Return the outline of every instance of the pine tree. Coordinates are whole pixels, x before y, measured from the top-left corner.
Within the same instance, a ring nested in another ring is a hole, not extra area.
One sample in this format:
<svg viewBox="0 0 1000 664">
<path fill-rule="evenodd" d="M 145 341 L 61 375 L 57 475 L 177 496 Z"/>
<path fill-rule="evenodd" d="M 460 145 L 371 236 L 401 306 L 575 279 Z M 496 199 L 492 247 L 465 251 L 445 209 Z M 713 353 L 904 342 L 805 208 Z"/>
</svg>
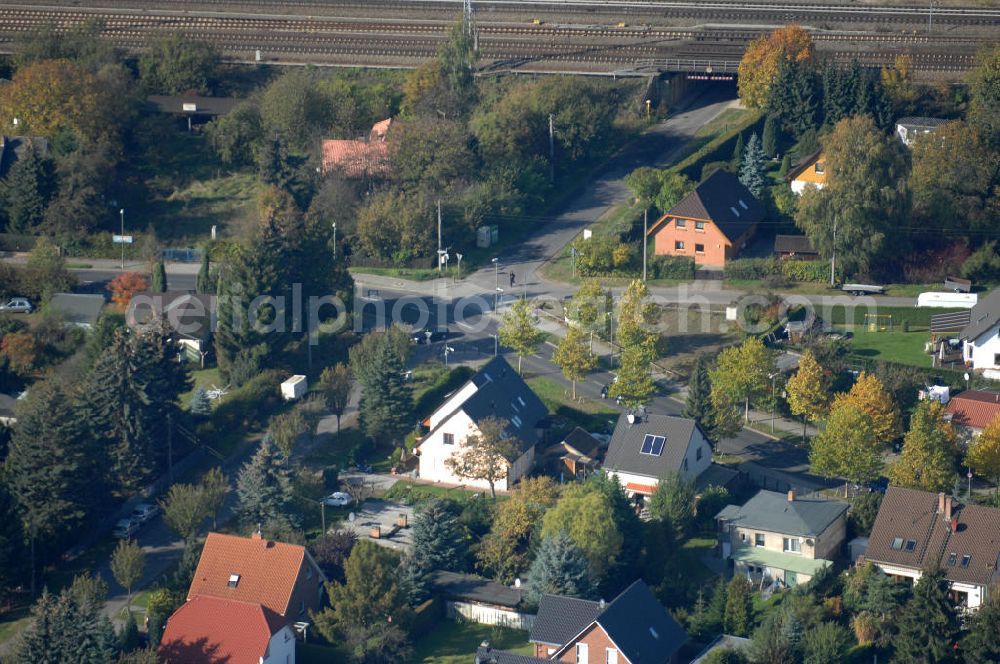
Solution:
<svg viewBox="0 0 1000 664">
<path fill-rule="evenodd" d="M 753 133 L 747 145 L 743 158 L 739 179 L 751 192 L 754 196 L 759 198 L 765 187 L 765 163 L 766 159 L 757 134 Z"/>
<path fill-rule="evenodd" d="M 694 419 L 709 440 L 717 442 L 714 425 L 715 421 L 714 407 L 711 400 L 711 381 L 709 373 L 710 357 L 704 353 L 697 357 L 688 385 L 688 390 L 684 409 L 681 413 L 682 417 Z"/>
<path fill-rule="evenodd" d="M 65 662 L 73 662 L 83 664 L 106 664 L 112 660 L 118 645 L 118 640 L 109 619 L 102 614 L 99 606 L 79 606 L 67 589 L 57 596 L 49 594 L 47 589 L 32 609 L 34 622 L 24 630 L 14 650 L 14 661 L 44 664 L 59 664 Z"/>
<path fill-rule="evenodd" d="M 570 597 L 589 598 L 593 596 L 595 588 L 588 569 L 588 560 L 584 554 L 563 530 L 555 535 L 543 539 L 529 571 L 526 598 L 529 603 L 537 605 L 543 594 L 553 594 Z"/>
<path fill-rule="evenodd" d="M 155 293 L 164 293 L 167 289 L 167 276 L 165 270 L 165 266 L 161 258 L 154 264 L 152 272 L 151 285 L 151 291 Z"/>
<path fill-rule="evenodd" d="M 179 442 L 172 429 L 184 416 L 179 400 L 180 395 L 191 388 L 192 382 L 187 362 L 178 361 L 179 348 L 174 340 L 172 331 L 167 321 L 163 317 L 133 334 L 128 342 L 135 357 L 138 386 L 145 404 L 143 415 L 145 420 L 145 429 L 150 437 L 152 457 L 155 466 L 160 469 L 168 468 L 178 451 L 172 449 L 174 442 Z"/>
<path fill-rule="evenodd" d="M 768 114 L 765 120 L 763 131 L 762 148 L 765 154 L 769 158 L 774 158 L 777 153 L 777 143 L 778 139 L 777 132 L 777 120 L 773 114 Z"/>
<path fill-rule="evenodd" d="M 290 473 L 287 462 L 269 434 L 265 434 L 260 444 L 252 457 L 240 470 L 237 478 L 236 487 L 238 502 L 237 510 L 243 523 L 247 525 L 271 523 L 291 522 L 286 509 L 291 497 Z"/>
<path fill-rule="evenodd" d="M 707 610 L 707 619 L 709 622 L 711 632 L 716 633 L 723 630 L 726 607 L 728 600 L 728 586 L 725 578 L 720 576 L 715 583 L 710 601 Z"/>
<path fill-rule="evenodd" d="M 200 294 L 211 294 L 215 292 L 211 271 L 209 251 L 207 247 L 202 250 L 201 264 L 196 279 L 196 292 Z"/>
<path fill-rule="evenodd" d="M 189 402 L 188 411 L 193 415 L 204 417 L 210 415 L 212 410 L 211 402 L 208 397 L 207 393 L 203 387 L 198 387 L 194 392 Z"/>
<path fill-rule="evenodd" d="M 961 650 L 964 654 L 965 664 L 978 664 L 982 662 L 1000 662 L 1000 631 L 997 627 L 1000 623 L 1000 601 L 996 598 L 991 598 L 973 615 L 968 633 L 962 643 Z"/>
<path fill-rule="evenodd" d="M 6 484 L 0 478 L 0 600 L 4 597 L 8 591 L 18 586 L 27 577 L 25 566 L 26 555 L 24 544 L 25 535 L 17 505 Z"/>
<path fill-rule="evenodd" d="M 694 508 L 696 492 L 693 484 L 683 479 L 678 472 L 670 472 L 660 478 L 649 504 L 650 514 L 659 519 L 669 521 L 675 529 L 678 537 L 683 537 L 691 526 L 694 518 Z"/>
<path fill-rule="evenodd" d="M 895 661 L 906 663 L 935 664 L 954 661 L 955 645 L 959 632 L 959 624 L 948 595 L 948 587 L 944 572 L 939 566 L 925 571 L 913 589 L 913 595 L 904 607 L 898 622 L 899 634 L 894 640 L 896 650 Z"/>
<path fill-rule="evenodd" d="M 741 132 L 737 137 L 730 163 L 730 169 L 735 172 L 739 171 L 743 161 L 744 143 L 743 135 Z"/>
<path fill-rule="evenodd" d="M 415 561 L 425 572 L 441 571 L 462 572 L 466 570 L 466 556 L 468 535 L 456 518 L 441 501 L 432 501 L 427 503 L 415 518 L 412 531 L 412 554 Z"/>
<path fill-rule="evenodd" d="M 727 587 L 724 620 L 724 627 L 725 633 L 737 636 L 747 637 L 750 633 L 752 626 L 752 589 L 750 581 L 743 576 L 738 575 L 733 577 Z"/>
<path fill-rule="evenodd" d="M 787 175 L 791 167 L 791 159 L 790 155 L 786 152 L 783 157 L 779 170 L 778 174 L 781 179 L 784 179 Z"/>
<path fill-rule="evenodd" d="M 47 163 L 37 155 L 35 149 L 30 144 L 24 155 L 14 163 L 4 181 L 4 199 L 6 207 L 6 214 L 8 221 L 8 232 L 16 234 L 32 234 L 42 222 L 51 187 L 51 173 Z"/>
<path fill-rule="evenodd" d="M 362 431 L 373 439 L 382 439 L 396 443 L 414 427 L 412 391 L 404 379 L 405 362 L 391 341 L 389 335 L 385 335 L 373 350 L 370 363 L 363 367 L 357 352 L 351 350 L 351 366 L 363 387 L 359 407 Z"/>
<path fill-rule="evenodd" d="M 578 381 L 584 380 L 586 374 L 596 366 L 597 360 L 596 356 L 590 353 L 582 330 L 579 326 L 571 325 L 567 330 L 565 337 L 559 343 L 553 355 L 553 362 L 562 369 L 564 377 L 570 380 L 572 385 L 572 398 L 576 400 L 576 385 Z"/>
<path fill-rule="evenodd" d="M 264 184 L 272 185 L 284 190 L 289 190 L 293 177 L 293 173 L 288 161 L 289 157 L 287 143 L 276 133 L 272 140 L 264 142 L 258 155 L 259 177 Z"/>
</svg>

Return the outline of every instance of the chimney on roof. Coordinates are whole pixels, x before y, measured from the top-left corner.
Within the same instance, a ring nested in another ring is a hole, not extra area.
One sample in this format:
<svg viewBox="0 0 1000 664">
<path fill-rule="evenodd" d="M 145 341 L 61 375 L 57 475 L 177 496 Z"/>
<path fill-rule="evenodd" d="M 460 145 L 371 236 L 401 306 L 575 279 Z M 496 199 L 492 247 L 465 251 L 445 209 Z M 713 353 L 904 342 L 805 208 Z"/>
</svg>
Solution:
<svg viewBox="0 0 1000 664">
<path fill-rule="evenodd" d="M 602 597 L 599 601 L 599 607 L 602 611 L 606 606 L 606 603 L 604 599 Z"/>
<path fill-rule="evenodd" d="M 944 514 L 945 510 L 946 498 L 946 494 L 943 492 L 939 492 L 938 497 L 938 508 L 937 510 L 939 514 Z"/>
<path fill-rule="evenodd" d="M 944 514 L 944 518 L 949 521 L 953 520 L 952 519 L 953 505 L 953 500 L 950 495 L 945 497 Z"/>
<path fill-rule="evenodd" d="M 796 496 L 796 492 L 794 488 L 788 490 L 787 494 L 787 498 L 788 502 L 792 502 L 795 500 Z"/>
</svg>

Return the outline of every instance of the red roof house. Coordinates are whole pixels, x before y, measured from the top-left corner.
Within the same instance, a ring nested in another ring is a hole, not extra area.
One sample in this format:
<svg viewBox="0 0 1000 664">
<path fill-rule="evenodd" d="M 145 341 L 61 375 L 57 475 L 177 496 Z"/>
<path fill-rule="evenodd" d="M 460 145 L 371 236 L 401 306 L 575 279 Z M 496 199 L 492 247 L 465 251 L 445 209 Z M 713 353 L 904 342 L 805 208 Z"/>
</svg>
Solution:
<svg viewBox="0 0 1000 664">
<path fill-rule="evenodd" d="M 319 610 L 326 579 L 313 558 L 303 546 L 265 540 L 259 532 L 250 538 L 214 533 L 209 533 L 188 593 L 188 600 L 205 596 L 261 605 L 281 618 L 288 625 L 309 620 L 309 611 Z"/>
<path fill-rule="evenodd" d="M 996 417 L 1000 414 L 1000 393 L 975 390 L 969 390 L 951 398 L 946 407 L 946 414 L 951 416 L 951 420 L 954 425 L 969 428 L 975 433 L 979 433 Z"/>
<path fill-rule="evenodd" d="M 390 170 L 389 155 L 388 132 L 392 122 L 391 118 L 375 123 L 372 127 L 366 140 L 327 139 L 322 142 L 322 171 L 324 175 L 339 170 L 346 178 L 355 179 L 387 176 Z"/>
<path fill-rule="evenodd" d="M 295 635 L 281 617 L 259 604 L 204 596 L 200 596 L 189 600 L 174 613 L 167 622 L 158 651 L 162 661 L 172 664 L 287 664 L 295 660 Z"/>
</svg>

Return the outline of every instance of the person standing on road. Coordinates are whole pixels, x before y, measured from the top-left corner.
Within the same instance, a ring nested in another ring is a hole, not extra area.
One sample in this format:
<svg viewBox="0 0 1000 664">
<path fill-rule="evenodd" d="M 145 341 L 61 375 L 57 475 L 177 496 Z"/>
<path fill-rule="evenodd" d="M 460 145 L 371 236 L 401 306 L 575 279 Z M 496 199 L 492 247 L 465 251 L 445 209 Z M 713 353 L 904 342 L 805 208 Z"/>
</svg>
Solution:
<svg viewBox="0 0 1000 664">
<path fill-rule="evenodd" d="M 515 272 L 514 274 L 512 270 L 510 273 L 510 287 L 513 288 L 515 284 Z"/>
</svg>

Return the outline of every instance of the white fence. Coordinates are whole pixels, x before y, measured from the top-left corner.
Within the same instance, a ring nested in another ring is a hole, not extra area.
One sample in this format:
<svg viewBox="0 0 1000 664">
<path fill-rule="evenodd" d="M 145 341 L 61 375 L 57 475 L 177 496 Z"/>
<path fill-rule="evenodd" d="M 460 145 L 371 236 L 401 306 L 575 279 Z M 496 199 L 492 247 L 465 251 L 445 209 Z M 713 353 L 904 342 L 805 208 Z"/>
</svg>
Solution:
<svg viewBox="0 0 1000 664">
<path fill-rule="evenodd" d="M 531 630 L 536 615 L 521 613 L 510 609 L 467 602 L 453 601 L 446 601 L 446 618 L 453 620 L 465 620 L 481 624 L 492 625 L 527 631 Z"/>
</svg>

